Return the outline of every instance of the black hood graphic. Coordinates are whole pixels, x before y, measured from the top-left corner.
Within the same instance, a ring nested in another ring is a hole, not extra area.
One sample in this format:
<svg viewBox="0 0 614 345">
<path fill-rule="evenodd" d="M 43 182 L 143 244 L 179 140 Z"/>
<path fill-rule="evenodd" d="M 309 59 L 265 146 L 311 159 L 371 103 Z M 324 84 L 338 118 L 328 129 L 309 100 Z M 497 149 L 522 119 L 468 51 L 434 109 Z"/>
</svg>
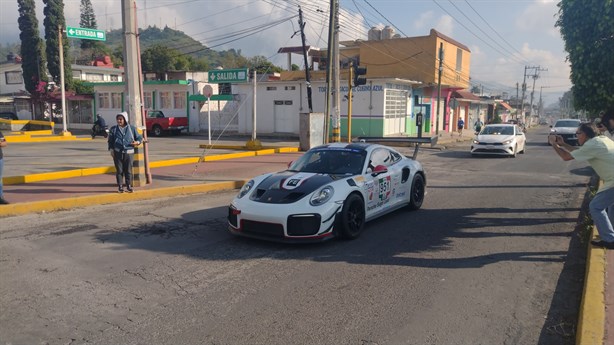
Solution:
<svg viewBox="0 0 614 345">
<path fill-rule="evenodd" d="M 250 199 L 257 202 L 280 204 L 284 204 L 296 202 L 321 187 L 335 180 L 335 177 L 327 174 L 305 173 L 290 171 L 283 171 L 274 174 L 268 177 L 255 187 L 254 191 L 250 194 Z"/>
</svg>

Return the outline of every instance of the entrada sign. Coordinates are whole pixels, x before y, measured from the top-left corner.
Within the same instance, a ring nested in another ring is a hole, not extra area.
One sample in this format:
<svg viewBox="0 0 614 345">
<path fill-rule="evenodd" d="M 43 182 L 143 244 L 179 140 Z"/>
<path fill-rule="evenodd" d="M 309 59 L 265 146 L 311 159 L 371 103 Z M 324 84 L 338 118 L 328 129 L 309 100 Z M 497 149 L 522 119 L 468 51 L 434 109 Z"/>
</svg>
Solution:
<svg viewBox="0 0 614 345">
<path fill-rule="evenodd" d="M 104 31 L 100 30 L 93 29 L 87 28 L 78 28 L 67 26 L 66 29 L 67 37 L 70 38 L 93 40 L 106 41 L 106 35 Z"/>
</svg>

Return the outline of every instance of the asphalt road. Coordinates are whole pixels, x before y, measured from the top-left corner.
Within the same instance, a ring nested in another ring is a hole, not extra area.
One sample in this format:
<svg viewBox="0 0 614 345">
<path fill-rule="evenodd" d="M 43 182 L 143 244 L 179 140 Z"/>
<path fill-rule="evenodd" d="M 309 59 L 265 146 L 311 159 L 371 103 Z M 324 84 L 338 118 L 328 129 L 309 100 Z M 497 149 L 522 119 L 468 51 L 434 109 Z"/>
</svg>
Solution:
<svg viewBox="0 0 614 345">
<path fill-rule="evenodd" d="M 419 157 L 428 172 L 428 193 L 422 210 L 412 212 L 401 210 L 369 223 L 360 239 L 311 245 L 285 245 L 232 237 L 226 230 L 226 207 L 235 193 L 218 193 L 94 207 L 48 214 L 34 214 L 3 219 L 0 234 L 0 343 L 99 344 L 545 344 L 573 344 L 584 266 L 580 237 L 574 232 L 590 171 L 578 162 L 562 162 L 546 144 L 543 133 L 531 133 L 527 153 L 516 158 L 471 158 L 467 142 L 443 151 L 423 150 Z"/>
</svg>

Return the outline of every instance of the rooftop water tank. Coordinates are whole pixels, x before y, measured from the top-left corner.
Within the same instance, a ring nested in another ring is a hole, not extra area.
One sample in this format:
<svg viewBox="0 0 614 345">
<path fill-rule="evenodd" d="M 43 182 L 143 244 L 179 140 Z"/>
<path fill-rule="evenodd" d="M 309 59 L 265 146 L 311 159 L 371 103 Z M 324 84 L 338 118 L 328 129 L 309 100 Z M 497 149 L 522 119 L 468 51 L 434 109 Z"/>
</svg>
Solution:
<svg viewBox="0 0 614 345">
<path fill-rule="evenodd" d="M 393 38 L 395 31 L 392 27 L 386 25 L 382 31 L 382 39 L 389 39 Z"/>
<path fill-rule="evenodd" d="M 368 35 L 368 40 L 370 41 L 377 40 L 381 40 L 382 38 L 382 30 L 376 27 L 373 27 L 369 30 Z"/>
</svg>

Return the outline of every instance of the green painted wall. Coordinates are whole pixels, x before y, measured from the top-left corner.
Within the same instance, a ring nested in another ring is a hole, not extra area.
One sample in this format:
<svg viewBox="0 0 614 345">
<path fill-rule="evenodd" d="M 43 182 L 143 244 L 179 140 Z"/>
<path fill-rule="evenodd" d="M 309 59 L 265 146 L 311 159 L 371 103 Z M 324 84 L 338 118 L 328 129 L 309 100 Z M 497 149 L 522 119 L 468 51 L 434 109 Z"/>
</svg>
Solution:
<svg viewBox="0 0 614 345">
<path fill-rule="evenodd" d="M 376 136 L 380 137 L 383 136 L 384 130 L 384 123 L 382 118 L 374 119 L 352 118 L 352 137 L 363 136 Z M 341 137 L 347 137 L 347 118 L 341 118 Z"/>
</svg>

